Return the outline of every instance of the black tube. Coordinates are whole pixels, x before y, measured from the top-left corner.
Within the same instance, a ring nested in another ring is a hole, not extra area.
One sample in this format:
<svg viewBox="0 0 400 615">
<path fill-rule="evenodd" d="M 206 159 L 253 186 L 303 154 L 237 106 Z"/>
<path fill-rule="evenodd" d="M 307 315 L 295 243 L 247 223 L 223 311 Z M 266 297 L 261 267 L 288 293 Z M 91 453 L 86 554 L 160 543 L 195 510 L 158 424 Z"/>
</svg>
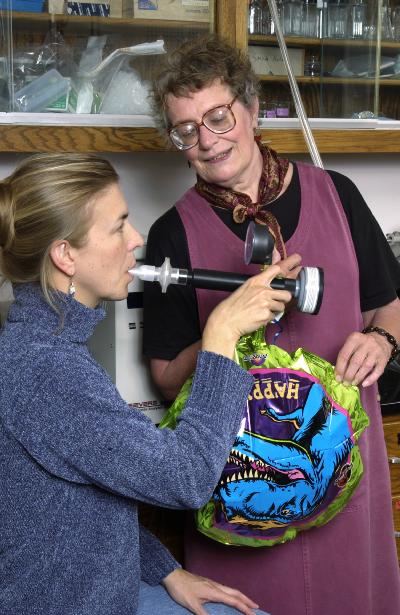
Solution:
<svg viewBox="0 0 400 615">
<path fill-rule="evenodd" d="M 252 276 L 244 274 L 237 274 L 220 271 L 203 269 L 194 269 L 187 272 L 187 278 L 194 287 L 213 290 L 233 291 L 245 282 Z M 274 278 L 270 284 L 271 288 L 278 290 L 287 290 L 293 294 L 296 298 L 296 280 L 287 278 Z"/>
<path fill-rule="evenodd" d="M 216 290 L 233 291 L 249 279 L 252 276 L 213 270 L 201 269 L 188 270 L 188 279 L 194 287 L 212 290 Z"/>
<path fill-rule="evenodd" d="M 296 299 L 297 297 L 297 283 L 296 279 L 284 278 L 274 278 L 270 283 L 271 288 L 278 290 L 286 290 L 290 292 Z"/>
</svg>

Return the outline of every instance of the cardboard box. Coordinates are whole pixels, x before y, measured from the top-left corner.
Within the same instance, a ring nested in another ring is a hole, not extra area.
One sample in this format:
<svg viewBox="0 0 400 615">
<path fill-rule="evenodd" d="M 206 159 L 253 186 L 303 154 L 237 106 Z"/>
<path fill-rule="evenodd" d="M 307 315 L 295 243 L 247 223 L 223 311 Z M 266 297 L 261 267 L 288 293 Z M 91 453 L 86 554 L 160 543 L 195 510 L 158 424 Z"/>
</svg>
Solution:
<svg viewBox="0 0 400 615">
<path fill-rule="evenodd" d="M 67 1 L 67 15 L 87 16 L 108 17 L 110 16 L 110 3 L 82 2 L 77 2 Z"/>
<path fill-rule="evenodd" d="M 286 70 L 279 47 L 254 46 L 250 46 L 248 51 L 250 60 L 254 71 L 259 75 L 287 75 Z M 290 62 L 295 76 L 304 76 L 304 61 L 305 49 L 289 48 L 288 51 Z"/>
<path fill-rule="evenodd" d="M 186 21 L 210 22 L 210 4 L 209 0 L 133 0 L 134 6 L 133 14 L 134 18 Z"/>
<path fill-rule="evenodd" d="M 133 18 L 133 0 L 108 0 L 110 4 L 110 17 L 115 18 Z"/>
<path fill-rule="evenodd" d="M 92 0 L 89 2 L 82 2 L 81 4 L 86 6 L 93 5 L 107 5 L 109 8 L 109 16 L 113 18 L 133 18 L 133 0 Z M 68 13 L 68 5 L 77 4 L 63 0 L 48 0 L 48 9 L 49 13 L 64 14 Z M 90 14 L 89 12 L 81 12 L 84 15 Z M 91 14 L 95 14 L 93 10 Z"/>
<path fill-rule="evenodd" d="M 48 0 L 48 12 L 51 14 L 64 14 L 66 11 L 66 4 L 65 0 Z"/>
</svg>

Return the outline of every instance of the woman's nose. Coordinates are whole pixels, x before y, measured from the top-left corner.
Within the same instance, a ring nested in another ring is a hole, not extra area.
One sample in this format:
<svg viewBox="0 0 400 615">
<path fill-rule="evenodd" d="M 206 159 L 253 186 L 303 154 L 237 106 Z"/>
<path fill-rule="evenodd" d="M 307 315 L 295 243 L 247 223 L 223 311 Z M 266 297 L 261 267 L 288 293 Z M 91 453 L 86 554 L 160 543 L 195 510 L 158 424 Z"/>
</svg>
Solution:
<svg viewBox="0 0 400 615">
<path fill-rule="evenodd" d="M 132 250 L 138 247 L 140 247 L 144 245 L 144 240 L 140 233 L 130 224 L 130 232 L 128 248 L 130 250 Z"/>
<path fill-rule="evenodd" d="M 199 128 L 199 147 L 203 149 L 210 149 L 218 140 L 218 135 L 209 130 L 206 126 L 202 125 Z"/>
</svg>

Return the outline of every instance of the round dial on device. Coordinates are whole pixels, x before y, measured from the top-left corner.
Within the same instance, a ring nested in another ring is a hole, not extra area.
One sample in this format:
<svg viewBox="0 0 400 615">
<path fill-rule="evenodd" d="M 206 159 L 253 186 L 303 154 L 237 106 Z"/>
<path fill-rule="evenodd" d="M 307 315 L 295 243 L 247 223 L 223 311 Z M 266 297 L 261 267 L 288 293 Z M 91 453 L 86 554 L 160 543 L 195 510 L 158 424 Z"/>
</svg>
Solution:
<svg viewBox="0 0 400 615">
<path fill-rule="evenodd" d="M 260 264 L 271 264 L 273 250 L 275 243 L 274 238 L 265 225 L 259 225 L 252 221 L 249 224 L 246 235 L 244 251 L 244 260 L 247 265 L 251 263 Z"/>
</svg>

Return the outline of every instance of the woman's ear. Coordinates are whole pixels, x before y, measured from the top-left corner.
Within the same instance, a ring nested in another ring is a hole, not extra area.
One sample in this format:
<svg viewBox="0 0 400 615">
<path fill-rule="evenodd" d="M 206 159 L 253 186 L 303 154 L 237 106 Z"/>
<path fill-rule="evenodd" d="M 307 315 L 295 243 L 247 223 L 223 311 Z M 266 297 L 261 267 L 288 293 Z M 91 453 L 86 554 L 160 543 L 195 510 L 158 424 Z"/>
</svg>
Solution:
<svg viewBox="0 0 400 615">
<path fill-rule="evenodd" d="M 53 264 L 56 268 L 70 277 L 74 276 L 75 270 L 75 261 L 72 248 L 67 240 L 55 240 L 50 249 L 50 258 Z"/>
</svg>

